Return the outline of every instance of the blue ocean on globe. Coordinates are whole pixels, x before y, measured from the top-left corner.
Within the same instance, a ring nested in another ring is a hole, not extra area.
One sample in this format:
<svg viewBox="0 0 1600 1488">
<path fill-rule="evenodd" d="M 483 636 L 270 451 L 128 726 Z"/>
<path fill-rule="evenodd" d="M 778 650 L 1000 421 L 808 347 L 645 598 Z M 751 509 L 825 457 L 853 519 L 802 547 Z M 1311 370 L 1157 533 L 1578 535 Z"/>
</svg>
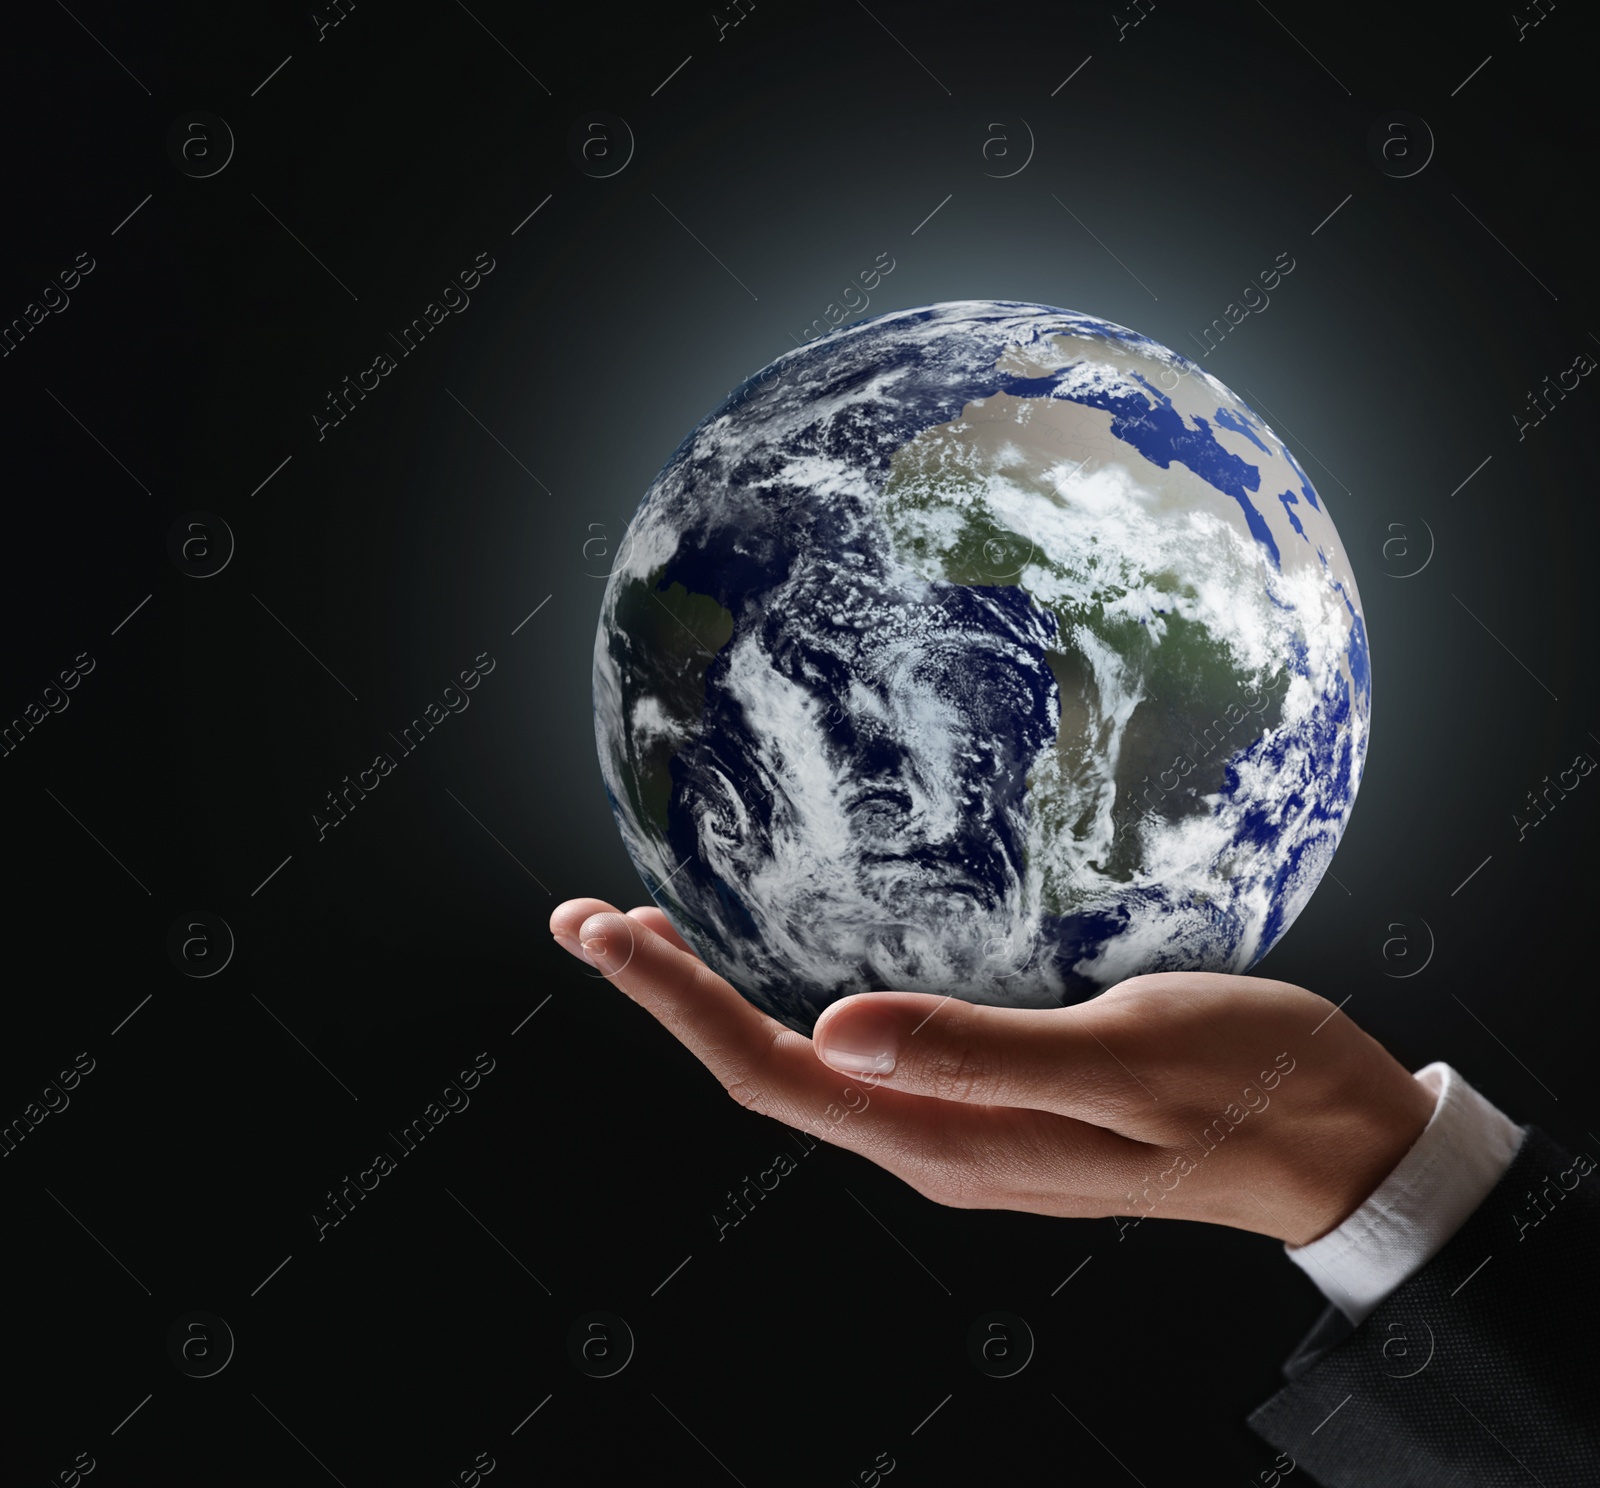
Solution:
<svg viewBox="0 0 1600 1488">
<path fill-rule="evenodd" d="M 755 1006 L 803 1033 L 831 1001 L 863 990 L 921 990 L 999 1006 L 1048 1007 L 1081 1000 L 1132 974 L 1179 969 L 1243 972 L 1262 958 L 1304 909 L 1333 856 L 1354 802 L 1368 744 L 1369 653 L 1356 581 L 1325 504 L 1285 444 L 1251 408 L 1196 363 L 1125 327 L 1070 310 L 1006 301 L 961 301 L 882 314 L 788 352 L 733 392 L 684 439 L 646 492 L 607 580 L 593 656 L 594 721 L 603 781 L 626 847 L 650 893 L 688 943 Z"/>
</svg>

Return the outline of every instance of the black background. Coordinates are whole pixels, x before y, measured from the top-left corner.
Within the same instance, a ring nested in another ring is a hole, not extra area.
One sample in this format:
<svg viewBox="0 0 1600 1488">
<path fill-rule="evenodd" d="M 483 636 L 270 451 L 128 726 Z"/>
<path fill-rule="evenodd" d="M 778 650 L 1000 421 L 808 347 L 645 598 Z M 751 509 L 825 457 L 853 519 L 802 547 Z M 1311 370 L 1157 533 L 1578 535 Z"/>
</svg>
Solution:
<svg viewBox="0 0 1600 1488">
<path fill-rule="evenodd" d="M 1284 251 L 1296 270 L 1205 362 L 1286 436 L 1337 520 L 1363 589 L 1376 692 L 1367 779 L 1332 876 L 1261 970 L 1330 995 L 1412 1067 L 1445 1058 L 1504 1109 L 1576 1147 L 1592 1143 L 1592 793 L 1584 783 L 1523 834 L 1512 815 L 1595 738 L 1591 381 L 1518 437 L 1529 390 L 1600 347 L 1593 295 L 1591 37 L 1580 9 L 1453 8 L 1194 7 L 787 5 L 624 11 L 459 3 L 122 7 L 15 7 L 7 21 L 5 322 L 83 252 L 95 269 L 0 362 L 6 485 L 3 710 L 13 719 L 83 652 L 94 670 L 0 762 L 9 919 L 0 1119 L 10 1122 L 83 1050 L 95 1069 L 0 1165 L 6 1203 L 9 1481 L 41 1483 L 89 1452 L 96 1483 L 445 1483 L 487 1452 L 502 1482 L 634 1481 L 640 1470 L 744 1485 L 855 1482 L 885 1453 L 902 1483 L 1001 1482 L 1046 1467 L 1088 1484 L 1252 1481 L 1275 1457 L 1243 1424 L 1322 1301 L 1272 1239 L 1201 1227 L 942 1210 L 851 1154 L 821 1147 L 721 1241 L 710 1214 L 790 1142 L 780 1126 L 740 1112 L 664 1030 L 552 946 L 545 921 L 561 897 L 644 898 L 611 823 L 594 755 L 588 669 L 606 558 L 662 460 L 725 391 L 790 346 L 882 252 L 895 260 L 871 312 L 970 296 L 1034 300 L 1102 314 L 1181 350 Z M 310 814 L 481 653 L 494 659 L 470 703 L 321 841 Z M 311 1215 L 482 1051 L 495 1065 L 459 1111 L 322 1239 Z M 320 439 L 313 412 L 482 253 L 495 264 L 470 300 Z M 967 1327 L 992 1307 L 1027 1319 L 1038 1353 L 1015 1379 L 985 1379 L 966 1360 Z M 197 1308 L 227 1319 L 237 1353 L 215 1378 L 185 1378 L 166 1356 L 168 1325 Z M 593 1309 L 625 1318 L 637 1353 L 613 1379 L 586 1378 L 567 1358 L 567 1328 Z M 168 156 L 173 122 L 198 109 L 225 119 L 236 149 L 219 174 L 193 179 Z M 1368 132 L 1397 109 L 1425 119 L 1437 148 L 1421 173 L 1396 180 L 1368 154 Z M 626 119 L 636 150 L 607 180 L 574 164 L 568 133 L 592 109 Z M 232 559 L 203 580 L 168 556 L 168 529 L 197 510 L 226 520 Z M 170 926 L 218 915 L 237 944 L 218 975 L 186 976 L 166 950 Z M 1020 154 L 1023 120 L 1037 147 L 1024 171 L 994 180 L 993 121 Z"/>
</svg>

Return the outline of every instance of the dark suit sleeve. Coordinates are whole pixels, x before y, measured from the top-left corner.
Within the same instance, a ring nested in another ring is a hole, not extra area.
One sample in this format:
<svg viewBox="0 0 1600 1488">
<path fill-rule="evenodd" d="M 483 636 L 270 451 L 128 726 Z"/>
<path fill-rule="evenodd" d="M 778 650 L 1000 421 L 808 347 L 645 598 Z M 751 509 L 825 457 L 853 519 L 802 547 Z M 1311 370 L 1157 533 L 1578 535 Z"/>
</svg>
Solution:
<svg viewBox="0 0 1600 1488">
<path fill-rule="evenodd" d="M 1503 1179 L 1433 1260 L 1354 1328 L 1331 1306 L 1283 1369 L 1290 1384 L 1249 1416 L 1251 1427 L 1325 1488 L 1539 1488 L 1598 1488 L 1600 1477 L 1600 1177 L 1594 1158 L 1569 1153 L 1531 1126 Z"/>
</svg>

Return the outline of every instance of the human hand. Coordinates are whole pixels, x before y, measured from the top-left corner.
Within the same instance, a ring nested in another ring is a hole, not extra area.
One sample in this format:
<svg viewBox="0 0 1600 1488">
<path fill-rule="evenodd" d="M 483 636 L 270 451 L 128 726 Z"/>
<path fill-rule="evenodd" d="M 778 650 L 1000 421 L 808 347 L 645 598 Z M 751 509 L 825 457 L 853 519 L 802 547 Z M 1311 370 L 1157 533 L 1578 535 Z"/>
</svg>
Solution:
<svg viewBox="0 0 1600 1488">
<path fill-rule="evenodd" d="M 1300 1246 L 1334 1228 L 1368 1196 L 1419 1136 L 1433 1112 L 1434 1095 L 1322 996 L 1265 978 L 1199 973 L 1136 976 L 1083 1003 L 1049 1010 L 994 1008 L 929 994 L 878 991 L 846 997 L 825 1009 L 809 1039 L 762 1013 L 698 958 L 654 905 L 622 913 L 598 899 L 561 903 L 549 921 L 556 940 L 649 1011 L 707 1066 L 740 1105 L 868 1157 L 938 1203 L 961 1208 L 1011 1209 L 1064 1217 L 1146 1216 L 1190 1219 L 1256 1231 Z"/>
</svg>

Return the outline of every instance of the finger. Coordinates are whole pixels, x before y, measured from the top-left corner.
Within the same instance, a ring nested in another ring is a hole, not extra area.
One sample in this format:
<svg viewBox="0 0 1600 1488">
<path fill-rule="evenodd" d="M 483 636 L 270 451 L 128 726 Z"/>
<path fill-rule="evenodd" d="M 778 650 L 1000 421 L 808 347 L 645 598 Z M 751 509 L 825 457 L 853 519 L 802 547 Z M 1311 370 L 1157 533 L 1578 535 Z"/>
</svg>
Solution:
<svg viewBox="0 0 1600 1488">
<path fill-rule="evenodd" d="M 698 954 L 679 934 L 665 913 L 657 906 L 649 905 L 637 907 L 628 911 L 628 916 L 645 924 L 657 934 L 679 949 L 698 958 Z"/>
<path fill-rule="evenodd" d="M 836 1071 L 875 1075 L 886 1087 L 958 1103 L 1030 1108 L 1099 1123 L 1122 1117 L 1131 1106 L 1154 1106 L 1153 1074 L 1142 1077 L 1121 1060 L 1094 1026 L 1096 1018 L 1089 1005 L 1037 1010 L 972 1005 L 955 998 L 914 993 L 886 992 L 853 995 L 828 1006 L 815 1025 L 813 1041 L 818 1057 Z"/>
<path fill-rule="evenodd" d="M 562 947 L 579 960 L 589 960 L 581 947 L 580 934 L 584 920 L 596 913 L 617 913 L 615 906 L 596 898 L 580 898 L 563 902 L 553 911 L 549 922 L 553 937 Z M 677 949 L 698 959 L 698 955 L 673 929 L 663 913 L 653 906 L 642 906 L 629 911 L 628 917 L 636 923 L 643 923 Z"/>
<path fill-rule="evenodd" d="M 583 922 L 590 915 L 601 912 L 616 912 L 615 907 L 605 901 L 592 898 L 581 898 L 563 902 L 552 912 L 549 923 L 553 938 L 559 946 L 581 962 L 590 963 L 590 958 L 581 946 L 579 936 Z M 597 969 L 588 974 L 594 980 L 604 980 L 604 971 Z"/>
<path fill-rule="evenodd" d="M 780 1045 L 795 1044 L 809 1051 L 809 1041 L 757 1009 L 694 955 L 670 943 L 650 926 L 645 915 L 624 915 L 599 900 L 576 900 L 559 907 L 551 921 L 558 939 L 654 1016 L 721 1079 L 729 1094 L 748 1107 L 761 1099 L 769 1060 Z M 838 1081 L 825 1079 L 813 1083 L 818 1091 Z"/>
<path fill-rule="evenodd" d="M 1145 1159 L 1146 1145 L 1081 1122 L 1043 1111 L 953 1103 L 880 1086 L 873 1075 L 842 1076 L 819 1061 L 810 1040 L 766 1016 L 696 958 L 669 944 L 638 916 L 622 915 L 601 900 L 571 900 L 552 915 L 552 927 L 630 997 L 651 1012 L 716 1075 L 735 1101 L 796 1129 L 868 1157 L 937 1202 L 965 1208 L 1008 1208 L 1069 1215 L 1100 1215 L 1127 1186 L 1126 1171 Z"/>
<path fill-rule="evenodd" d="M 614 907 L 605 901 L 593 898 L 578 898 L 563 902 L 552 911 L 549 922 L 549 927 L 554 938 L 566 949 L 581 960 L 585 959 L 579 949 L 579 932 L 585 919 L 598 912 L 614 911 Z"/>
<path fill-rule="evenodd" d="M 559 906 L 550 920 L 557 939 L 654 1016 L 720 1080 L 726 1091 L 740 1104 L 804 1130 L 828 1129 L 823 1119 L 830 1106 L 846 1112 L 864 1110 L 871 1097 L 817 1062 L 808 1039 L 763 1013 L 689 951 L 680 949 L 654 930 L 648 910 L 625 916 L 600 900 L 580 899 Z"/>
</svg>

